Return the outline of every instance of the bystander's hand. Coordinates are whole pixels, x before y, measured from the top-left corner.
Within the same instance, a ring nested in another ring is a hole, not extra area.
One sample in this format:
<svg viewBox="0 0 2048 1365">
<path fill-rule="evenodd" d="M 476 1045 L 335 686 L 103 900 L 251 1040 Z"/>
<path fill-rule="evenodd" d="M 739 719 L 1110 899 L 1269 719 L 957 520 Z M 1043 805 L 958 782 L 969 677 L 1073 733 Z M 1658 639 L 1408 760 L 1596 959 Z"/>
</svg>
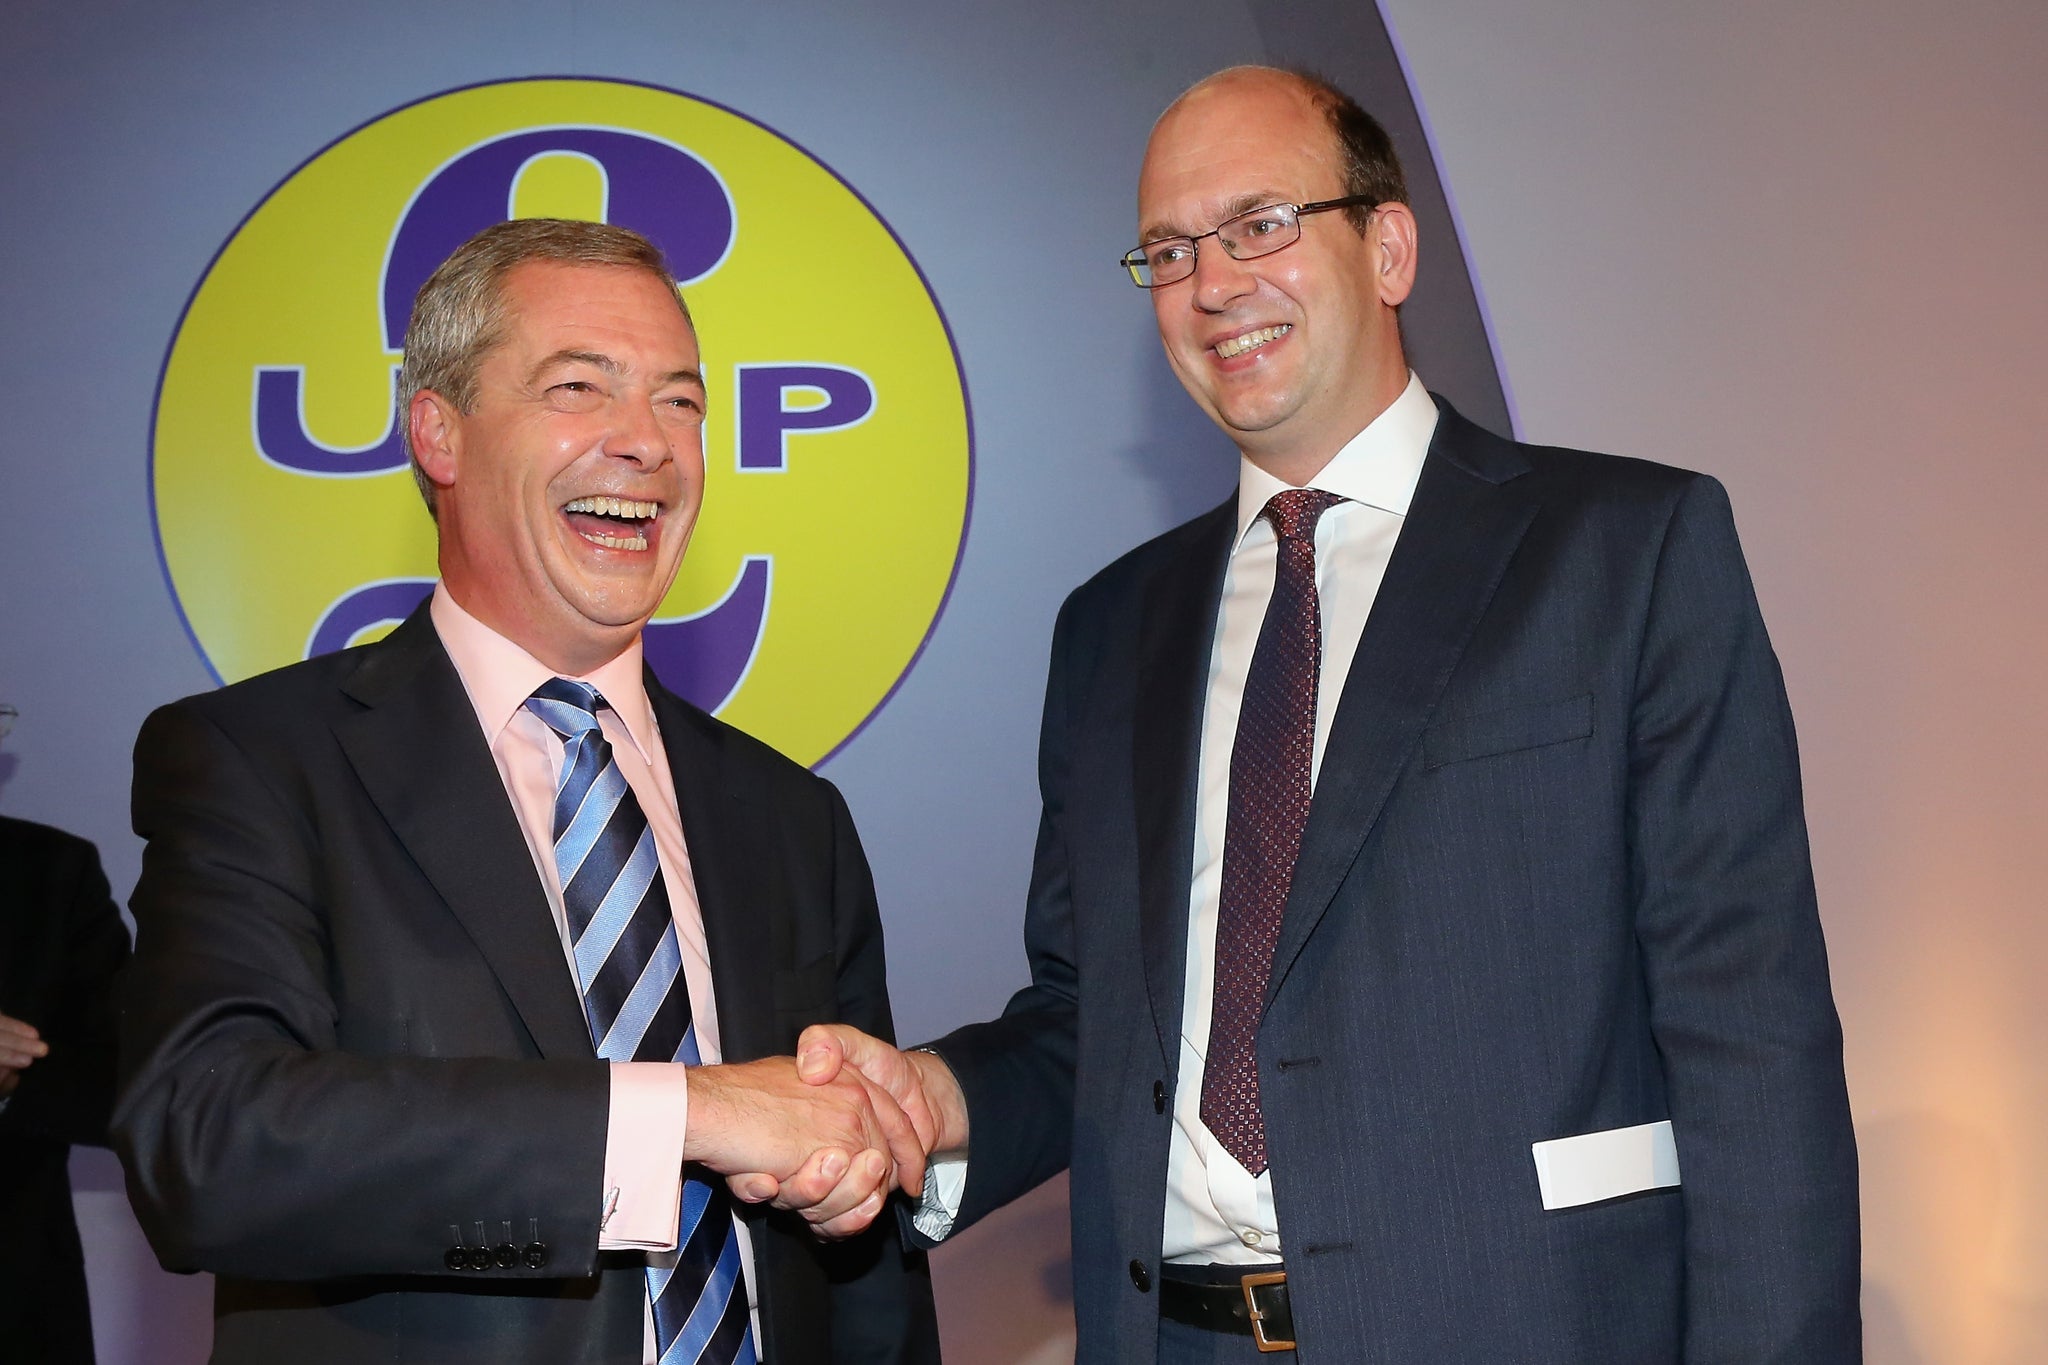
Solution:
<svg viewBox="0 0 2048 1365">
<path fill-rule="evenodd" d="M 20 1073 L 37 1060 L 48 1055 L 49 1049 L 34 1026 L 5 1014 L 0 1014 L 0 1097 L 10 1096 L 19 1083 Z"/>
</svg>

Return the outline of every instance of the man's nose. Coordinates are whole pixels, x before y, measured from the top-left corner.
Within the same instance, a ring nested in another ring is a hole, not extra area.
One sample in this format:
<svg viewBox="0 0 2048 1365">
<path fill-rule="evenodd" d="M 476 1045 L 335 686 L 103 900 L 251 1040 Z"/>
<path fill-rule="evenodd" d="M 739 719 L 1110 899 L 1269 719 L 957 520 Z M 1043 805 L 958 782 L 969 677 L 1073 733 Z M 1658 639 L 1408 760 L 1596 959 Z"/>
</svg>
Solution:
<svg viewBox="0 0 2048 1365">
<path fill-rule="evenodd" d="M 1227 252 L 1219 239 L 1213 238 L 1200 244 L 1196 253 L 1193 282 L 1197 306 L 1207 311 L 1222 311 L 1234 300 L 1253 291 L 1257 284 L 1248 263 L 1236 259 Z"/>
<path fill-rule="evenodd" d="M 613 420 L 604 448 L 606 455 L 632 460 L 646 468 L 655 468 L 672 455 L 668 434 L 656 415 L 651 402 L 642 394 L 622 398 L 614 407 Z"/>
</svg>

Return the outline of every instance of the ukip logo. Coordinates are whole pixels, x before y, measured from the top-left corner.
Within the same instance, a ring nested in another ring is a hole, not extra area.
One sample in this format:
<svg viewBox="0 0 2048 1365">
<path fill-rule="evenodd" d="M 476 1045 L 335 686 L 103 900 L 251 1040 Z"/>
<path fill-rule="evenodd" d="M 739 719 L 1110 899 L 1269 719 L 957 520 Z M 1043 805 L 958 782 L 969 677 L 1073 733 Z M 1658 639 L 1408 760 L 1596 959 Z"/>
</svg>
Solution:
<svg viewBox="0 0 2048 1365">
<path fill-rule="evenodd" d="M 733 111 L 671 91 L 610 80 L 538 79 L 474 86 L 407 105 L 346 134 L 289 175 L 239 225 L 196 287 L 168 352 L 152 425 L 152 493 L 162 565 L 190 634 L 214 674 L 226 681 L 380 636 L 422 600 L 434 583 L 435 536 L 407 472 L 394 389 L 413 296 L 436 265 L 477 230 L 508 217 L 577 217 L 629 226 L 656 241 L 684 286 L 700 332 L 708 393 L 706 506 L 676 584 L 646 632 L 647 659 L 670 687 L 807 763 L 832 753 L 880 706 L 915 659 L 941 610 L 964 538 L 972 472 L 967 396 L 949 331 L 927 284 L 893 233 L 851 187 L 794 144 Z"/>
</svg>

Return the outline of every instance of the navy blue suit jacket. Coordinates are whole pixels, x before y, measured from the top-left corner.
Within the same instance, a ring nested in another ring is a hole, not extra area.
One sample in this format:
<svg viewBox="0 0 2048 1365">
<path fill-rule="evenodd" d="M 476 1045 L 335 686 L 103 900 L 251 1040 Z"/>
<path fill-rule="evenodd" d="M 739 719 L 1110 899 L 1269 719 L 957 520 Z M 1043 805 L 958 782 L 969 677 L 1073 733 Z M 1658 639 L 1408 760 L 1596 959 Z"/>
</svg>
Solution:
<svg viewBox="0 0 2048 1365">
<path fill-rule="evenodd" d="M 1710 478 L 1641 462 L 1519 445 L 1484 432 L 1446 408 L 1336 711 L 1280 936 L 1257 1050 L 1275 1196 L 1303 1361 L 1828 1363 L 1859 1360 L 1857 1165 L 1807 848 L 1791 718 L 1721 488 Z M 1200 721 L 1234 503 L 1142 545 L 1072 594 L 1056 628 L 1039 759 L 1044 806 L 1026 928 L 1033 980 L 1001 1017 L 938 1042 L 968 1094 L 973 1139 L 962 1226 L 1070 1163 L 1076 1308 L 1082 1361 L 1150 1362 L 1182 1003 Z M 1666 1120 L 1674 1125 L 1681 1186 L 1552 1212 L 1542 1208 L 1532 1143 Z"/>
</svg>

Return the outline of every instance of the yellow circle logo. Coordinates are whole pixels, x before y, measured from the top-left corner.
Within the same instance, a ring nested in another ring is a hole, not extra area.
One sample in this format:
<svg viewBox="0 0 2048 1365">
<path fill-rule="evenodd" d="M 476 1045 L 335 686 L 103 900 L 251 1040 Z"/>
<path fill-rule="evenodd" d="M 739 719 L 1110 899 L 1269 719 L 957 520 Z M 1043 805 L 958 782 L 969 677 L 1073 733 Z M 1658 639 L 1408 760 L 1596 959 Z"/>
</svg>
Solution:
<svg viewBox="0 0 2048 1365">
<path fill-rule="evenodd" d="M 406 470 L 393 388 L 412 297 L 431 270 L 471 234 L 503 218 L 552 216 L 612 222 L 652 237 L 683 284 L 700 333 L 709 397 L 706 506 L 677 581 L 645 635 L 648 660 L 671 688 L 808 764 L 829 755 L 877 710 L 913 662 L 941 611 L 964 540 L 971 483 L 971 436 L 965 384 L 945 321 L 923 277 L 891 230 L 852 188 L 798 146 L 739 113 L 674 91 L 608 80 L 542 78 L 467 87 L 400 108 L 347 134 L 303 164 L 252 211 L 217 255 L 186 306 L 160 380 L 152 438 L 152 492 L 161 561 L 189 633 L 215 675 L 227 682 L 384 634 L 432 589 L 435 535 Z"/>
</svg>

